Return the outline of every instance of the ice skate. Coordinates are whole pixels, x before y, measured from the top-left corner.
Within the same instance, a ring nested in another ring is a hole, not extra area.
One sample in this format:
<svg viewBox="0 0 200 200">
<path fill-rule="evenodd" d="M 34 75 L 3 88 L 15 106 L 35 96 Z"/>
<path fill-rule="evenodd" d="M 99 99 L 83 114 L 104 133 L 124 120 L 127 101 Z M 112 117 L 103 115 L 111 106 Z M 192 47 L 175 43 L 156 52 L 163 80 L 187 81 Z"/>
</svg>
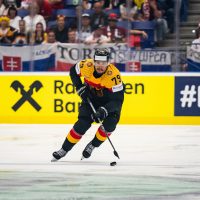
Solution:
<svg viewBox="0 0 200 200">
<path fill-rule="evenodd" d="M 82 153 L 82 157 L 81 160 L 85 158 L 89 158 L 91 155 L 95 147 L 95 146 L 92 145 L 92 142 L 88 143 L 88 144 L 85 148 Z"/>
<path fill-rule="evenodd" d="M 53 155 L 52 161 L 51 159 L 51 162 L 55 162 L 62 158 L 63 157 L 67 154 L 67 150 L 66 152 L 62 147 L 60 150 L 53 152 L 52 156 Z"/>
</svg>

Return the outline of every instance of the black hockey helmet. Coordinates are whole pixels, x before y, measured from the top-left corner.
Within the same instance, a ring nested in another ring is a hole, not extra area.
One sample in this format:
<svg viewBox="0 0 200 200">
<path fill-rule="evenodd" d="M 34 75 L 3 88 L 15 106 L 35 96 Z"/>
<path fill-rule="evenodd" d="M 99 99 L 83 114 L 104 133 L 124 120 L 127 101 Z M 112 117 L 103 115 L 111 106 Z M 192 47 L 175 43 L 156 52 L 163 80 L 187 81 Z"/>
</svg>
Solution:
<svg viewBox="0 0 200 200">
<path fill-rule="evenodd" d="M 101 49 L 96 49 L 94 55 L 94 60 L 97 61 L 95 60 L 103 61 L 107 61 L 108 62 L 110 55 L 110 53 L 108 49 L 107 48 L 103 48 Z"/>
</svg>

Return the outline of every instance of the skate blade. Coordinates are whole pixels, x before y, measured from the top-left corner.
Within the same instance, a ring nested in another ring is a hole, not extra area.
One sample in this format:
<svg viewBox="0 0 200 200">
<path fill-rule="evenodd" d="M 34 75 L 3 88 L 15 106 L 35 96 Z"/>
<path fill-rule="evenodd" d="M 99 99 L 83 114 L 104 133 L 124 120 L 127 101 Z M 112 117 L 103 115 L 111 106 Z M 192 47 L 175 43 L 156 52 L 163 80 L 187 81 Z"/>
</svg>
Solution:
<svg viewBox="0 0 200 200">
<path fill-rule="evenodd" d="M 51 160 L 51 162 L 57 162 L 59 160 L 53 157 Z"/>
<path fill-rule="evenodd" d="M 86 158 L 83 156 L 82 155 L 81 160 L 84 160 Z"/>
</svg>

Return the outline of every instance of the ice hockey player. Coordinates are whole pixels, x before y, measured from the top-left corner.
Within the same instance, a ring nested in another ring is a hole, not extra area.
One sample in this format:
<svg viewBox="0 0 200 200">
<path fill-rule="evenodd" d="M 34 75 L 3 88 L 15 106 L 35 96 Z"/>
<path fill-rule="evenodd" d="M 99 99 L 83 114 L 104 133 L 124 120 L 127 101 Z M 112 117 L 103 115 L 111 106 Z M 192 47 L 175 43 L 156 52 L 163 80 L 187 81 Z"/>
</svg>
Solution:
<svg viewBox="0 0 200 200">
<path fill-rule="evenodd" d="M 53 157 L 52 161 L 56 161 L 65 156 L 82 137 L 91 126 L 92 122 L 99 122 L 98 120 L 100 119 L 102 123 L 99 127 L 92 141 L 88 143 L 82 153 L 82 158 L 89 158 L 91 155 L 93 150 L 101 145 L 107 138 L 105 132 L 107 132 L 108 137 L 115 129 L 118 122 L 120 118 L 121 110 L 124 99 L 124 88 L 120 73 L 119 71 L 113 64 L 109 63 L 110 58 L 110 54 L 108 48 L 96 49 L 94 55 L 94 59 L 86 59 L 79 62 L 70 69 L 70 76 L 78 94 L 82 100 L 79 110 L 78 120 L 77 121 L 69 132 L 60 150 L 53 152 Z M 88 102 L 88 97 L 97 111 L 94 113 L 90 106 Z M 84 81 L 81 80 L 80 76 L 84 77 Z"/>
</svg>

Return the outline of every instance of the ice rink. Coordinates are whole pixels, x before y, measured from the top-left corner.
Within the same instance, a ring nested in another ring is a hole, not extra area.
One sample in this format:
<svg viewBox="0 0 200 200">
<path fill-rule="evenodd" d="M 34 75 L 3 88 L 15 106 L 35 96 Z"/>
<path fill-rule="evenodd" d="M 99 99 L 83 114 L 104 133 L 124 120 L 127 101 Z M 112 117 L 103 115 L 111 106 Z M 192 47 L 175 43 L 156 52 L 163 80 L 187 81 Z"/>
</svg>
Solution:
<svg viewBox="0 0 200 200">
<path fill-rule="evenodd" d="M 200 126 L 149 126 L 131 125 L 127 126 L 123 125 L 118 126 L 111 139 L 120 157 L 119 161 L 113 154 L 113 150 L 107 140 L 100 148 L 94 150 L 91 158 L 80 161 L 82 152 L 85 146 L 93 137 L 98 127 L 95 125 L 91 128 L 77 145 L 61 160 L 55 163 L 50 162 L 52 156 L 52 152 L 60 148 L 68 131 L 71 129 L 72 125 L 0 125 L 0 200 L 85 200 L 100 199 L 104 200 L 108 199 L 119 200 L 200 200 Z M 111 161 L 116 161 L 117 165 L 113 167 L 109 165 Z"/>
</svg>

